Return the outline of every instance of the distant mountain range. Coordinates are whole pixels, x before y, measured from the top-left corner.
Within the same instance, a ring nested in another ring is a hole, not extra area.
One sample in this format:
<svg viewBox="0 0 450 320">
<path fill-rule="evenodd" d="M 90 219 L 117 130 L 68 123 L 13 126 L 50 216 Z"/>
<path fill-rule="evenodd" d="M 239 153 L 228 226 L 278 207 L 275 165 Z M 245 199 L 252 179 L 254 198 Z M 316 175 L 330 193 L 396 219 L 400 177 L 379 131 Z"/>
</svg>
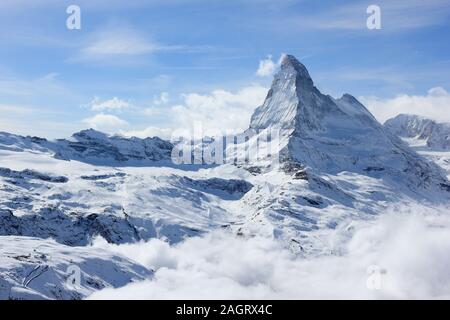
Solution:
<svg viewBox="0 0 450 320">
<path fill-rule="evenodd" d="M 386 121 L 384 125 L 387 130 L 398 136 L 406 138 L 414 138 L 425 141 L 427 145 L 432 148 L 446 149 L 450 150 L 450 123 L 439 123 L 435 121 L 421 116 L 402 114 Z"/>
</svg>

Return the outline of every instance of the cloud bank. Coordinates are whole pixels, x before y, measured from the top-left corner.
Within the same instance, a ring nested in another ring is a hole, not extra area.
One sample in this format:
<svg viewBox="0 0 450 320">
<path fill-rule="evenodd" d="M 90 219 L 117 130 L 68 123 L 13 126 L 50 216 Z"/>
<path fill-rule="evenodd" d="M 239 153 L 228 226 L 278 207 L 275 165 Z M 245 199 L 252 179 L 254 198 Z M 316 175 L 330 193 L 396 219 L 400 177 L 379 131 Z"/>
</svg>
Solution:
<svg viewBox="0 0 450 320">
<path fill-rule="evenodd" d="M 176 127 L 191 128 L 195 122 L 201 122 L 205 131 L 217 132 L 217 130 L 227 130 L 235 132 L 241 131 L 247 128 L 249 124 L 251 115 L 256 107 L 262 104 L 267 93 L 267 88 L 257 85 L 254 85 L 243 88 L 235 93 L 224 90 L 215 90 L 208 94 L 191 93 L 183 95 L 184 100 L 183 104 L 172 107 L 172 111 L 175 117 Z"/>
<path fill-rule="evenodd" d="M 152 240 L 146 243 L 117 246 L 98 241 L 93 245 L 123 254 L 156 271 L 154 279 L 132 284 L 119 289 L 106 289 L 93 294 L 90 299 L 300 299 L 324 298 L 329 299 L 362 299 L 389 299 L 450 298 L 450 275 L 447 270 L 450 263 L 450 220 L 447 209 L 440 209 L 430 212 L 430 208 L 413 207 L 385 214 L 375 221 L 352 224 L 356 231 L 343 249 L 346 253 L 341 256 L 327 256 L 312 258 L 295 257 L 278 242 L 272 239 L 261 237 L 242 239 L 223 232 L 214 232 L 202 238 L 192 238 L 172 248 L 166 243 L 159 240 Z M 380 273 L 369 273 L 380 269 Z M 374 281 L 380 285 L 373 286 Z"/>
<path fill-rule="evenodd" d="M 113 133 L 118 132 L 119 128 L 129 126 L 128 122 L 114 115 L 99 113 L 92 117 L 84 119 L 82 122 L 86 124 L 91 128 L 109 133 Z"/>
<path fill-rule="evenodd" d="M 383 99 L 375 97 L 359 97 L 360 101 L 369 109 L 380 122 L 383 122 L 390 118 L 402 113 L 409 114 L 415 114 L 427 117 L 435 120 L 439 122 L 450 122 L 450 93 L 441 87 L 436 87 L 429 90 L 426 95 L 408 95 L 404 94 L 388 99 Z"/>
<path fill-rule="evenodd" d="M 211 135 L 241 132 L 249 127 L 250 118 L 255 108 L 262 104 L 267 94 L 268 88 L 255 84 L 243 88 L 234 92 L 222 89 L 218 89 L 206 94 L 194 93 L 188 93 L 181 96 L 181 103 L 167 108 L 164 112 L 168 117 L 166 127 L 150 126 L 142 130 L 122 131 L 121 134 L 128 136 L 146 137 L 151 136 L 158 135 L 163 138 L 170 139 L 173 132 L 184 134 L 192 135 L 194 129 L 200 123 L 204 135 Z M 162 111 L 158 107 L 148 108 L 142 112 L 150 117 L 156 115 L 161 115 Z M 169 100 L 169 95 L 163 92 L 160 97 L 156 98 L 160 105 L 168 104 Z"/>
</svg>

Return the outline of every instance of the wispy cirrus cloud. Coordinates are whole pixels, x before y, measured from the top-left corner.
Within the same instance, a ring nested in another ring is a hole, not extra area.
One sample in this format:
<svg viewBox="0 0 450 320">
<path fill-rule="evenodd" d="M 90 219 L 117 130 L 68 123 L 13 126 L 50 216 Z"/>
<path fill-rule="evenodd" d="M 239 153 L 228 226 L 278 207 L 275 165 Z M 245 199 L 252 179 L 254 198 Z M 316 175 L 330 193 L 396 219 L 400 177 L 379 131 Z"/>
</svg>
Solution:
<svg viewBox="0 0 450 320">
<path fill-rule="evenodd" d="M 58 81 L 58 74 L 53 72 L 52 72 L 36 78 L 30 79 L 25 79 L 12 76 L 4 77 L 0 76 L 0 93 L 4 96 L 27 96 L 49 94 L 49 93 L 56 94 L 68 94 L 68 89 L 64 86 L 62 82 Z"/>
<path fill-rule="evenodd" d="M 162 49 L 164 47 L 157 43 L 149 40 L 132 30 L 114 29 L 116 30 L 111 30 L 103 31 L 94 35 L 92 40 L 83 48 L 81 50 L 81 54 L 86 56 L 93 57 L 113 55 L 138 55 L 157 51 Z"/>
<path fill-rule="evenodd" d="M 107 28 L 91 34 L 81 47 L 76 56 L 70 60 L 78 62 L 95 61 L 109 61 L 120 58 L 138 56 L 152 53 L 163 50 L 164 48 L 168 49 L 168 47 L 160 44 L 146 36 L 142 34 L 138 31 L 131 28 L 116 27 L 112 28 Z"/>
<path fill-rule="evenodd" d="M 450 14 L 449 0 L 431 0 L 427 1 L 417 0 L 406 1 L 398 0 L 380 0 L 375 3 L 380 7 L 381 11 L 382 28 L 386 30 L 395 31 L 425 27 L 435 25 L 445 24 Z M 334 5 L 330 5 L 329 10 L 323 10 L 319 13 L 300 14 L 293 17 L 287 18 L 286 23 L 295 26 L 307 29 L 330 30 L 366 30 L 366 20 L 368 16 L 366 9 L 373 2 L 359 2 Z"/>
<path fill-rule="evenodd" d="M 155 40 L 153 36 L 129 26 L 113 25 L 115 26 L 106 26 L 99 30 L 91 33 L 84 42 L 79 45 L 79 49 L 75 55 L 68 59 L 71 62 L 94 62 L 98 63 L 127 62 L 136 62 L 138 57 L 144 57 L 147 63 L 149 60 L 149 56 L 157 53 L 168 52 L 172 52 L 195 53 L 212 50 L 213 47 L 206 45 L 195 46 L 180 44 L 166 44 Z"/>
</svg>

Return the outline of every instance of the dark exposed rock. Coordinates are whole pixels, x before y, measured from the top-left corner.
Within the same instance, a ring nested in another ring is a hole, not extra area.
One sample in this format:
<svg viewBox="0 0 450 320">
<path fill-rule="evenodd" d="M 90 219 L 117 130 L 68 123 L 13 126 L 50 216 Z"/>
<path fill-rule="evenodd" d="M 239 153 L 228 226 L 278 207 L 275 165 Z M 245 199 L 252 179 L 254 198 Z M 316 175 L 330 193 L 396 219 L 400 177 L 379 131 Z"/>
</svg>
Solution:
<svg viewBox="0 0 450 320">
<path fill-rule="evenodd" d="M 183 177 L 183 179 L 193 186 L 207 191 L 209 189 L 221 191 L 224 191 L 230 194 L 238 193 L 240 194 L 244 194 L 251 190 L 253 186 L 252 184 L 244 180 L 231 179 L 227 180 L 219 178 L 213 178 L 201 180 L 195 180 L 187 177 Z"/>
<path fill-rule="evenodd" d="M 6 210 L 0 209 L 0 235 L 14 235 L 45 238 L 53 238 L 58 242 L 68 245 L 74 246 L 87 245 L 95 236 L 100 235 L 109 242 L 117 244 L 134 242 L 140 240 L 139 234 L 135 228 L 126 217 L 113 214 L 90 214 L 86 216 L 73 215 L 66 212 L 59 208 L 46 207 L 32 214 L 16 217 L 11 210 Z"/>
<path fill-rule="evenodd" d="M 304 166 L 300 163 L 291 161 L 286 161 L 288 162 L 284 162 L 281 168 L 285 173 L 293 175 L 294 180 L 295 179 L 308 180 L 308 175 Z"/>
<path fill-rule="evenodd" d="M 116 172 L 118 173 L 107 174 L 99 175 L 81 176 L 81 179 L 86 180 L 91 180 L 95 181 L 98 180 L 102 180 L 111 178 L 116 177 L 122 177 L 126 176 L 126 174 L 121 172 Z"/>
<path fill-rule="evenodd" d="M 55 176 L 38 172 L 33 170 L 27 169 L 26 169 L 22 171 L 18 171 L 12 170 L 8 168 L 1 168 L 0 166 L 0 176 L 7 177 L 7 178 L 24 179 L 37 179 L 43 181 L 55 183 L 64 183 L 68 182 L 68 178 L 63 176 Z"/>
<path fill-rule="evenodd" d="M 364 169 L 364 171 L 369 172 L 375 171 L 376 172 L 384 171 L 385 169 L 386 168 L 378 167 L 368 167 Z"/>
</svg>

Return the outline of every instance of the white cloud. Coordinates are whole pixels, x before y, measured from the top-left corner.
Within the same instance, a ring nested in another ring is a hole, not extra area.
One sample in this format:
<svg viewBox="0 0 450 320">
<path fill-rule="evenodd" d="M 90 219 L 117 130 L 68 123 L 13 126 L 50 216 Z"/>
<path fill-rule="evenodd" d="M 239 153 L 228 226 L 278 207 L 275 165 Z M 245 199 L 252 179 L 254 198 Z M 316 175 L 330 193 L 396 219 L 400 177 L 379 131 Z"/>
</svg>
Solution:
<svg viewBox="0 0 450 320">
<path fill-rule="evenodd" d="M 265 59 L 259 61 L 259 66 L 257 71 L 256 74 L 261 77 L 272 76 L 275 71 L 279 66 L 281 63 L 284 56 L 284 54 L 282 54 L 277 62 L 273 62 L 272 55 L 267 55 L 269 56 Z"/>
<path fill-rule="evenodd" d="M 272 56 L 270 55 L 266 58 L 268 59 L 260 60 L 259 65 L 259 67 L 256 73 L 258 76 L 262 77 L 269 76 L 273 74 L 277 66 L 275 62 L 272 60 Z"/>
<path fill-rule="evenodd" d="M 212 49 L 208 46 L 169 45 L 161 43 L 155 40 L 149 35 L 128 26 L 110 26 L 88 35 L 86 40 L 82 45 L 76 56 L 69 59 L 69 61 L 78 62 L 86 62 L 93 61 L 97 63 L 108 63 L 112 62 L 116 63 L 120 62 L 123 63 L 138 62 L 137 57 L 154 53 L 171 51 L 194 52 L 198 52 Z M 147 55 L 145 61 L 150 61 Z"/>
<path fill-rule="evenodd" d="M 104 131 L 110 133 L 114 133 L 118 131 L 123 127 L 128 126 L 128 122 L 114 115 L 104 114 L 105 113 L 100 113 L 92 117 L 82 120 L 82 122 L 88 125 L 92 128 L 97 130 Z"/>
<path fill-rule="evenodd" d="M 268 89 L 259 85 L 251 85 L 233 93 L 222 89 L 215 90 L 208 94 L 191 93 L 183 95 L 184 100 L 183 104 L 178 105 L 171 107 L 174 128 L 189 130 L 193 128 L 196 123 L 200 122 L 204 130 L 207 135 L 224 131 L 237 132 L 247 129 L 249 125 L 251 115 L 257 106 L 262 104 L 267 94 Z"/>
<path fill-rule="evenodd" d="M 120 99 L 116 97 L 114 97 L 111 99 L 102 101 L 99 97 L 95 97 L 88 105 L 92 111 L 122 111 L 123 109 L 127 109 L 130 107 L 130 103 L 126 101 Z"/>
<path fill-rule="evenodd" d="M 154 137 L 158 137 L 162 139 L 170 140 L 171 137 L 173 132 L 173 129 L 169 128 L 163 128 L 151 126 L 149 126 L 142 130 L 120 130 L 119 133 L 124 136 L 129 137 L 137 137 L 141 138 Z"/>
<path fill-rule="evenodd" d="M 156 270 L 153 280 L 131 284 L 119 289 L 106 289 L 91 295 L 92 299 L 315 299 L 319 298 L 350 299 L 397 299 L 450 298 L 450 275 L 447 270 L 450 263 L 450 220 L 447 208 L 433 209 L 422 207 L 411 207 L 401 210 L 395 209 L 373 221 L 358 222 L 354 221 L 351 225 L 356 232 L 343 247 L 343 254 L 308 258 L 295 257 L 276 240 L 259 236 L 243 239 L 224 232 L 214 232 L 202 238 L 191 238 L 180 244 L 172 247 L 160 240 L 152 240 L 147 243 L 124 245 L 109 245 L 105 240 L 94 245 L 121 253 L 142 264 Z M 368 267 L 375 265 L 386 271 L 381 276 L 381 290 L 371 290 L 367 287 Z"/>
<path fill-rule="evenodd" d="M 153 52 L 160 49 L 160 45 L 152 42 L 132 29 L 122 28 L 112 28 L 95 34 L 90 42 L 81 50 L 81 54 L 85 57 L 95 57 L 121 55 L 138 55 Z"/>
<path fill-rule="evenodd" d="M 208 136 L 228 134 L 240 132 L 248 128 L 251 116 L 254 111 L 264 100 L 267 94 L 268 89 L 259 85 L 252 85 L 243 88 L 235 92 L 219 89 L 213 91 L 207 94 L 191 93 L 182 95 L 182 103 L 173 106 L 168 109 L 164 109 L 160 106 L 143 109 L 142 113 L 150 117 L 155 116 L 166 117 L 166 126 L 162 127 L 150 126 L 141 130 L 122 130 L 120 133 L 127 136 L 135 136 L 139 137 L 158 136 L 167 139 L 173 138 L 172 133 L 177 135 L 188 136 L 192 136 L 195 130 L 201 129 L 203 131 L 197 134 L 204 136 Z M 163 94 L 156 98 L 163 104 L 167 104 L 168 100 L 168 95 Z"/>
<path fill-rule="evenodd" d="M 162 110 L 156 107 L 150 107 L 143 109 L 142 113 L 147 116 L 151 117 L 159 115 L 160 115 L 164 112 Z"/>
<path fill-rule="evenodd" d="M 154 97 L 153 102 L 153 104 L 157 105 L 166 104 L 169 102 L 170 98 L 169 93 L 167 92 L 160 92 L 162 93 L 158 96 L 160 97 Z"/>
<path fill-rule="evenodd" d="M 408 95 L 404 94 L 388 99 L 383 99 L 375 97 L 359 97 L 360 101 L 369 109 L 380 122 L 382 122 L 397 115 L 402 113 L 411 114 L 415 114 L 427 117 L 435 120 L 439 122 L 450 122 L 450 93 L 443 88 L 437 87 L 429 90 L 426 95 Z"/>
</svg>

